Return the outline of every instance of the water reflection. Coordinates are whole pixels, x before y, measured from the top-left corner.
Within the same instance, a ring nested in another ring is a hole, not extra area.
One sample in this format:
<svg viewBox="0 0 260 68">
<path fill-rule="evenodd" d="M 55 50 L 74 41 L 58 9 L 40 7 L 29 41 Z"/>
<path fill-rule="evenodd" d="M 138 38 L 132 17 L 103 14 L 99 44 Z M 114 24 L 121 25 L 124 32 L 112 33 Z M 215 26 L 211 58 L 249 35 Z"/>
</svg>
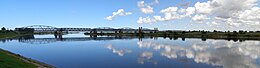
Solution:
<svg viewBox="0 0 260 68">
<path fill-rule="evenodd" d="M 106 49 L 107 48 L 110 50 L 112 50 L 112 52 L 120 56 L 124 56 L 125 53 L 131 53 L 132 51 L 133 50 L 123 49 L 117 49 L 115 48 L 111 45 L 107 45 Z"/>
<path fill-rule="evenodd" d="M 96 36 L 98 35 L 91 36 L 91 34 L 88 38 L 88 36 L 82 37 L 83 36 L 79 37 L 63 37 L 63 35 L 51 35 L 54 37 L 48 37 L 36 38 L 35 35 L 23 35 L 25 36 L 14 37 L 16 38 L 0 39 L 0 41 L 3 43 L 8 42 L 14 40 L 19 40 L 19 42 L 21 42 L 33 44 L 44 44 L 51 43 L 59 41 L 82 41 L 97 40 L 97 41 L 100 40 L 108 40 L 125 39 L 133 39 L 138 38 L 140 42 L 141 41 L 143 40 L 141 39 L 150 39 L 148 38 L 156 40 L 158 39 L 158 37 L 148 36 L 136 37 L 138 36 Z M 225 39 L 219 39 L 222 40 L 232 41 L 233 40 L 235 42 L 239 42 L 237 41 L 241 42 L 253 40 L 256 41 L 260 41 L 260 40 L 254 39 L 242 39 L 232 38 L 229 38 Z M 172 40 L 178 40 L 179 38 L 183 41 L 187 40 L 186 39 L 185 37 L 166 37 L 166 36 L 162 38 Z M 203 41 L 207 41 L 207 38 L 203 37 L 201 38 L 199 38 Z M 64 36 L 66 36 L 65 34 Z"/>
<path fill-rule="evenodd" d="M 92 37 L 85 36 L 81 37 L 73 37 L 63 36 L 62 40 L 55 38 L 52 34 L 52 37 L 25 36 L 17 38 L 1 40 L 5 44 L 3 45 L 7 44 L 11 46 L 0 46 L 2 48 L 6 48 L 6 50 L 10 50 L 22 55 L 28 56 L 30 58 L 32 57 L 38 59 L 43 60 L 47 63 L 51 63 L 55 66 L 61 67 L 65 67 L 70 64 L 74 64 L 80 68 L 90 67 L 107 66 L 116 67 L 133 66 L 142 67 L 146 67 L 150 68 L 154 66 L 157 66 L 161 68 L 175 67 L 180 68 L 185 62 L 189 66 L 201 67 L 208 67 L 214 66 L 212 67 L 237 68 L 260 68 L 260 57 L 260 41 L 253 41 L 249 40 L 240 42 L 223 40 L 204 39 L 197 39 L 179 38 L 175 37 L 171 38 L 165 37 L 166 38 L 149 37 L 137 38 L 139 37 L 119 36 L 114 36 Z M 15 45 L 40 45 L 42 44 L 46 44 L 41 46 L 20 46 L 16 47 Z M 112 60 L 115 62 L 104 62 L 104 60 Z M 56 56 L 57 53 L 63 56 L 63 57 Z M 18 41 L 7 43 L 14 40 Z M 28 44 L 19 44 L 21 43 L 30 43 Z M 63 45 L 72 45 L 70 46 L 61 46 Z M 50 43 L 56 43 L 54 44 L 48 44 Z M 76 58 L 70 58 L 72 57 L 78 57 Z M 66 60 L 68 62 L 62 62 Z M 120 63 L 122 65 L 116 65 Z M 26 50 L 24 52 L 21 50 Z M 72 65 L 68 67 L 73 67 Z M 64 42 L 66 43 L 59 43 Z M 74 63 L 79 62 L 81 63 Z M 131 68 L 137 68 L 133 67 Z"/>
<path fill-rule="evenodd" d="M 93 40 L 98 41 L 110 40 L 114 40 L 121 39 L 121 40 L 128 39 L 134 39 L 137 37 L 125 36 L 104 36 L 96 37 L 98 36 L 92 37 L 94 36 L 86 37 L 62 37 L 62 35 L 54 35 L 54 39 L 53 37 L 45 37 L 35 38 L 35 36 L 33 35 L 26 35 L 22 36 L 13 38 L 5 39 L 0 39 L 0 40 L 2 43 L 9 42 L 13 40 L 17 40 L 22 43 L 35 44 L 46 44 L 53 43 L 59 41 L 66 42 L 81 41 L 89 41 Z M 142 37 L 145 38 L 147 37 Z"/>
<path fill-rule="evenodd" d="M 159 42 L 151 41 L 138 41 L 137 44 L 140 49 L 151 49 L 155 51 L 159 51 L 160 55 L 166 58 L 171 59 L 182 59 L 179 61 L 181 61 L 190 62 L 186 60 L 193 59 L 194 62 L 198 63 L 202 63 L 215 66 L 220 66 L 226 68 L 259 68 L 260 66 L 256 64 L 256 60 L 259 59 L 260 53 L 260 42 L 258 41 L 253 41 L 237 42 L 233 42 L 221 40 L 209 40 L 205 42 L 200 42 L 196 41 L 189 45 L 185 46 L 172 43 L 173 44 Z M 144 51 L 139 54 L 138 63 L 142 64 L 149 63 L 157 64 L 159 63 L 152 59 L 154 52 L 146 51 Z M 126 51 L 131 51 L 130 54 L 133 50 L 116 50 L 111 46 L 113 45 L 108 45 L 107 47 L 108 49 L 112 49 L 114 53 L 116 53 L 120 56 L 124 55 Z"/>
<path fill-rule="evenodd" d="M 148 63 L 149 62 L 150 63 L 157 64 L 157 62 L 153 60 L 152 61 L 153 53 L 154 52 L 150 52 L 147 51 L 143 52 L 139 55 L 139 56 L 138 60 L 137 60 L 139 64 L 143 64 L 147 62 Z M 126 49 L 121 49 L 113 47 L 114 46 L 110 44 L 106 46 L 107 49 L 112 50 L 112 52 L 118 55 L 119 56 L 123 56 L 128 53 L 132 53 L 132 50 Z"/>
<path fill-rule="evenodd" d="M 150 63 L 157 64 L 157 61 L 156 61 L 152 59 L 153 55 L 153 52 L 151 52 L 145 51 L 141 53 L 138 59 L 138 63 L 141 64 Z"/>
</svg>

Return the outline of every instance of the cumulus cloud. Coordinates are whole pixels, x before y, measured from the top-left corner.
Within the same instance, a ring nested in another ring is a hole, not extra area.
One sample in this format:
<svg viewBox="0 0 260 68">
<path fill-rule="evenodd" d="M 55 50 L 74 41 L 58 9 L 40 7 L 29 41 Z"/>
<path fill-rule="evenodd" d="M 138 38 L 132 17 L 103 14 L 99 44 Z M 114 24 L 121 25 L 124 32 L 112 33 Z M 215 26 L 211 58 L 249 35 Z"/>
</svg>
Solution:
<svg viewBox="0 0 260 68">
<path fill-rule="evenodd" d="M 133 13 L 131 12 L 125 12 L 124 9 L 120 9 L 117 11 L 112 13 L 112 15 L 105 18 L 107 20 L 113 20 L 114 17 L 119 16 L 124 16 L 131 15 Z"/>
<path fill-rule="evenodd" d="M 144 17 L 146 18 L 143 17 L 139 17 L 137 23 L 149 23 L 158 22 L 156 20 L 149 17 Z"/>
<path fill-rule="evenodd" d="M 248 10 L 243 11 L 245 12 L 238 12 L 239 16 L 238 14 L 238 18 L 239 18 L 241 22 L 246 22 L 246 24 L 253 25 L 259 25 L 260 23 L 259 24 L 260 20 L 260 8 L 258 7 L 254 7 Z"/>
<path fill-rule="evenodd" d="M 198 14 L 209 14 L 214 15 L 218 17 L 223 17 L 227 18 L 233 16 L 233 14 L 235 14 L 240 11 L 244 11 L 245 10 L 250 9 L 254 6 L 256 5 L 256 0 L 209 0 L 211 1 L 203 2 L 198 2 L 193 6 L 195 7 Z"/>
<path fill-rule="evenodd" d="M 245 10 L 250 9 L 254 6 L 256 5 L 256 0 L 214 0 L 212 1 L 208 1 L 207 4 L 208 2 L 213 10 L 213 14 L 216 14 L 216 16 L 221 17 L 230 17 L 234 15 L 232 14 L 235 14 L 240 11 L 244 11 Z"/>
<path fill-rule="evenodd" d="M 147 6 L 144 8 L 140 8 L 141 12 L 146 13 L 144 14 L 149 14 L 154 12 L 152 7 L 151 6 Z"/>
<path fill-rule="evenodd" d="M 138 0 L 137 5 L 142 13 L 146 14 L 150 14 L 154 12 L 153 9 L 152 5 L 157 4 L 160 2 L 158 0 L 154 0 L 154 2 L 150 3 L 145 3 L 145 1 L 139 1 Z"/>
<path fill-rule="evenodd" d="M 179 10 L 179 13 L 185 13 L 185 16 L 189 16 L 195 13 L 196 9 L 195 11 L 195 7 L 188 7 L 187 9 L 183 9 L 183 8 Z"/>
<path fill-rule="evenodd" d="M 210 21 L 215 22 L 215 24 L 219 23 L 223 24 L 220 26 L 224 26 L 223 25 L 228 28 L 242 28 L 246 30 L 251 30 L 259 27 L 256 26 L 260 26 L 259 21 L 260 21 L 259 12 L 259 7 L 255 7 L 257 0 L 210 0 L 212 1 L 202 2 L 204 3 L 197 2 L 195 5 L 196 10 L 198 14 L 202 14 L 205 16 L 210 16 L 214 18 Z M 193 17 L 196 18 L 196 15 Z M 220 23 L 223 22 L 225 23 Z M 197 17 L 199 17 L 198 15 Z M 200 19 L 199 21 L 201 21 Z"/>
<path fill-rule="evenodd" d="M 147 16 L 149 17 L 139 17 L 138 21 L 136 22 L 141 23 L 150 23 L 161 22 L 173 20 L 180 19 L 187 17 L 189 17 L 193 14 L 195 13 L 195 8 L 193 7 L 189 7 L 185 9 L 180 9 L 178 12 L 178 7 L 169 7 L 165 9 L 163 9 L 159 12 L 161 13 L 165 16 L 161 16 L 157 15 L 152 17 Z"/>
<path fill-rule="evenodd" d="M 257 4 L 257 0 L 210 0 L 203 2 L 199 2 L 195 3 L 193 7 L 182 8 L 178 7 L 174 7 L 174 6 L 166 8 L 167 9 L 163 9 L 159 12 L 163 15 L 157 15 L 145 17 L 139 17 L 138 21 L 136 22 L 141 23 L 152 23 L 168 21 L 180 20 L 181 19 L 188 18 L 194 22 L 198 22 L 202 23 L 209 24 L 209 26 L 223 26 L 225 29 L 236 30 L 237 28 L 247 30 L 251 30 L 260 29 L 260 10 L 258 6 L 256 6 Z M 146 12 L 144 13 L 148 13 L 150 12 Z"/>
<path fill-rule="evenodd" d="M 197 21 L 202 21 L 210 18 L 206 18 L 208 17 L 205 15 L 200 14 L 202 15 L 194 15 L 196 16 L 192 17 L 192 20 Z"/>
<path fill-rule="evenodd" d="M 198 2 L 193 6 L 196 8 L 196 12 L 199 14 L 210 14 L 211 13 L 213 9 L 210 5 L 210 2 L 204 2 L 202 3 Z"/>
</svg>

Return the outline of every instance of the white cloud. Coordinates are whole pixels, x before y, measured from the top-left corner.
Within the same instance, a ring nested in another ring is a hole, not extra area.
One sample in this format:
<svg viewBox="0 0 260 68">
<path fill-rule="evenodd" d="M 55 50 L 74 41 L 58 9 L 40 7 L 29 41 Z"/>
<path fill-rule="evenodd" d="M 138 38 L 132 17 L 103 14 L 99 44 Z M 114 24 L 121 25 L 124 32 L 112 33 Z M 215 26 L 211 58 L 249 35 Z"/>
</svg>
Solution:
<svg viewBox="0 0 260 68">
<path fill-rule="evenodd" d="M 153 16 L 156 21 L 165 21 L 163 20 L 165 19 L 160 16 Z"/>
<path fill-rule="evenodd" d="M 137 4 L 138 7 L 144 7 L 145 5 L 144 6 L 144 1 L 138 1 Z"/>
<path fill-rule="evenodd" d="M 189 17 L 193 14 L 194 14 L 196 10 L 195 11 L 195 7 L 189 7 L 186 9 L 180 8 L 182 9 L 178 10 L 179 13 L 185 15 L 185 16 L 189 16 Z"/>
<path fill-rule="evenodd" d="M 260 25 L 259 21 L 260 23 L 260 8 L 258 7 L 254 7 L 248 10 L 243 11 L 245 12 L 239 12 L 238 15 L 239 13 L 238 18 L 239 18 L 241 22 L 245 22 L 246 24 L 253 25 Z"/>
<path fill-rule="evenodd" d="M 141 12 L 146 13 L 144 14 L 149 14 L 154 12 L 152 7 L 151 6 L 147 6 L 144 8 L 140 8 Z"/>
<path fill-rule="evenodd" d="M 209 1 L 207 2 L 202 2 L 204 3 L 198 2 L 196 3 L 194 7 L 196 8 L 196 12 L 199 14 L 208 14 L 212 12 L 212 7 L 210 6 L 210 2 Z"/>
<path fill-rule="evenodd" d="M 260 9 L 257 5 L 257 0 L 209 0 L 205 2 L 198 2 L 194 4 L 194 7 L 181 8 L 175 7 L 169 7 L 160 11 L 163 15 L 164 16 L 158 15 L 157 15 L 146 17 L 141 17 L 138 19 L 138 23 L 151 23 L 168 21 L 172 21 L 186 18 L 190 18 L 190 20 L 194 20 L 191 22 L 199 22 L 204 23 L 210 26 L 216 26 L 218 29 L 220 25 L 222 27 L 225 29 L 234 30 L 242 29 L 245 30 L 253 30 L 260 29 Z M 146 6 L 144 3 L 144 2 L 138 6 Z"/>
<path fill-rule="evenodd" d="M 140 17 L 139 18 L 137 22 L 140 23 L 152 23 L 160 21 L 167 21 L 172 19 L 176 19 L 179 18 L 179 14 L 178 16 L 176 12 L 178 9 L 177 7 L 170 7 L 165 9 L 164 9 L 159 12 L 163 13 L 165 16 L 164 17 L 158 16 L 154 16 L 153 18 L 147 17 L 146 18 Z"/>
<path fill-rule="evenodd" d="M 138 21 L 136 22 L 141 23 L 151 23 L 160 22 L 169 21 L 173 20 L 180 19 L 187 17 L 188 17 L 193 14 L 195 13 L 195 8 L 193 7 L 189 7 L 186 9 L 180 9 L 178 12 L 178 7 L 169 7 L 165 9 L 163 9 L 159 12 L 161 13 L 165 16 L 161 16 L 157 15 L 152 17 L 148 17 L 142 18 L 144 17 L 139 17 Z M 184 14 L 181 14 L 182 13 Z"/>
<path fill-rule="evenodd" d="M 131 15 L 133 13 L 131 12 L 125 12 L 124 9 L 120 9 L 117 11 L 112 13 L 112 16 L 109 16 L 104 19 L 109 20 L 113 20 L 114 17 L 119 16 L 124 16 Z"/>
<path fill-rule="evenodd" d="M 215 17 L 216 21 L 226 22 L 224 23 L 226 24 L 231 28 L 242 28 L 248 30 L 252 30 L 259 29 L 260 23 L 259 24 L 260 20 L 260 16 L 259 18 L 260 14 L 260 8 L 258 7 L 253 7 L 253 8 L 246 10 L 238 12 L 233 14 L 234 15 L 228 18 L 219 17 Z"/>
<path fill-rule="evenodd" d="M 154 2 L 153 3 L 149 3 L 145 4 L 145 1 L 139 1 L 138 0 L 137 5 L 142 13 L 146 14 L 150 14 L 154 12 L 152 5 L 157 4 L 160 2 L 158 0 L 154 0 Z"/>
<path fill-rule="evenodd" d="M 195 13 L 195 11 L 196 11 L 194 7 L 188 7 L 186 10 L 186 15 L 188 16 Z"/>
<path fill-rule="evenodd" d="M 238 13 L 236 12 L 243 11 L 249 9 L 250 9 L 254 6 L 256 5 L 256 0 L 214 0 L 212 1 L 208 1 L 208 4 L 209 2 L 212 7 L 213 11 L 212 15 L 213 14 L 214 14 L 219 17 L 227 17 L 225 18 L 233 16 L 233 14 Z"/>
<path fill-rule="evenodd" d="M 178 9 L 178 7 L 169 7 L 160 11 L 162 13 L 169 13 L 176 12 Z"/>
<path fill-rule="evenodd" d="M 180 13 L 185 13 L 187 11 L 185 9 L 181 8 L 181 9 L 177 11 Z"/>
<path fill-rule="evenodd" d="M 207 2 L 199 3 L 199 2 L 195 4 L 196 10 L 198 14 L 203 14 L 207 16 L 209 16 L 214 18 L 216 19 L 211 20 L 212 22 L 216 22 L 213 25 L 222 22 L 220 26 L 225 26 L 226 28 L 233 29 L 238 29 L 251 30 L 255 30 L 256 28 L 260 28 L 259 26 L 260 26 L 259 22 L 260 20 L 260 11 L 259 7 L 255 7 L 257 0 L 212 0 Z M 214 21 L 219 21 L 217 22 Z M 205 6 L 202 6 L 203 5 Z M 199 18 L 198 19 L 199 21 Z"/>
<path fill-rule="evenodd" d="M 210 18 L 206 18 L 208 17 L 205 15 L 200 14 L 199 16 L 198 14 L 196 15 L 193 17 L 192 16 L 192 20 L 197 21 L 202 21 Z"/>
<path fill-rule="evenodd" d="M 136 22 L 141 24 L 142 23 L 152 23 L 156 22 L 156 20 L 152 18 L 148 17 L 142 18 L 144 17 L 139 17 L 138 21 Z"/>
</svg>

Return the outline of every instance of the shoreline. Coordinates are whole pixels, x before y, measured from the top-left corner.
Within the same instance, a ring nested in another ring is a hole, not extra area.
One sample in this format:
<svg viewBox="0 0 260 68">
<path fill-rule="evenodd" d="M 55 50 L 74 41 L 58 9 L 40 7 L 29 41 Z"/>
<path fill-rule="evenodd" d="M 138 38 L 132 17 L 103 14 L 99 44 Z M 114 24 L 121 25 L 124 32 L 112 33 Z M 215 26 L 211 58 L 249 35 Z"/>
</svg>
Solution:
<svg viewBox="0 0 260 68">
<path fill-rule="evenodd" d="M 53 66 L 48 64 L 35 60 L 28 58 L 25 57 L 18 54 L 16 54 L 6 50 L 0 48 L 0 51 L 8 55 L 9 56 L 15 57 L 15 59 L 20 60 L 24 61 L 22 62 L 28 63 L 34 65 L 38 68 L 56 68 Z"/>
<path fill-rule="evenodd" d="M 173 39 L 182 38 L 192 38 L 209 39 L 216 39 L 233 40 L 260 40 L 260 32 L 258 33 L 243 33 L 245 34 L 239 33 L 229 33 L 213 32 L 204 33 L 200 32 L 182 32 L 184 33 L 180 32 L 160 32 L 156 33 L 85 33 L 85 35 L 90 35 L 91 37 L 104 36 L 128 36 L 141 37 L 139 38 L 146 37 L 160 37 Z"/>
</svg>

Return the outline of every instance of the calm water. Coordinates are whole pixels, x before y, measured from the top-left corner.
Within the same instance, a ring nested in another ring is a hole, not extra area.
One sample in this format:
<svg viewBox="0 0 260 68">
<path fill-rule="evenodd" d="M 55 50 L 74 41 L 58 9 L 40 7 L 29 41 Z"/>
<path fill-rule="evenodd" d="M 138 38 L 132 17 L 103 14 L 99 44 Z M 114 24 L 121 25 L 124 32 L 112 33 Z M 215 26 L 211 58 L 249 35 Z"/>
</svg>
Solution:
<svg viewBox="0 0 260 68">
<path fill-rule="evenodd" d="M 260 58 L 259 60 L 260 53 L 260 41 L 250 41 L 238 42 L 222 40 L 213 40 L 207 39 L 207 41 L 201 41 L 201 39 L 185 39 L 185 42 L 180 38 L 176 40 L 171 40 L 162 38 L 152 39 L 148 38 L 144 38 L 140 41 L 138 38 L 118 37 L 117 38 L 113 37 L 89 38 L 88 36 L 77 34 L 63 36 L 63 39 L 57 39 L 52 35 L 36 35 L 28 38 L 17 40 L 19 39 L 8 40 L 0 42 L 0 48 L 30 58 L 49 64 L 59 68 L 260 68 Z M 33 37 L 35 39 L 29 39 Z"/>
</svg>

